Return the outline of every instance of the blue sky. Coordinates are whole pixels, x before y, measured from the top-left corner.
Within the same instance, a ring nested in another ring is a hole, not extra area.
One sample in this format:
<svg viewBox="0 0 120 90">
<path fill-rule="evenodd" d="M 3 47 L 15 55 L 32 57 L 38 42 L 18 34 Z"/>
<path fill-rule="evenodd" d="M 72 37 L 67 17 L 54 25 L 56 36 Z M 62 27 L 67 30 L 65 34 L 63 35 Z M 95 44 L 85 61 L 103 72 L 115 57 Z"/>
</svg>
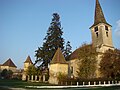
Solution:
<svg viewBox="0 0 120 90">
<path fill-rule="evenodd" d="M 35 50 L 43 44 L 43 38 L 45 37 L 52 18 L 52 14 L 55 12 L 59 13 L 59 14 L 61 18 L 60 20 L 63 28 L 63 37 L 66 41 L 70 41 L 71 43 L 72 49 L 73 51 L 77 48 L 84 42 L 90 43 L 92 41 L 91 38 L 91 33 L 89 29 L 89 28 L 93 23 L 94 19 L 95 1 L 96 0 L 0 0 L 0 64 L 4 63 L 8 58 L 11 58 L 18 68 L 23 68 L 23 63 L 29 54 L 31 56 L 33 63 L 35 60 Z M 120 0 L 99 0 L 103 10 L 106 19 L 108 23 L 112 25 L 112 35 L 114 47 L 119 48 L 120 48 L 120 9 Z"/>
</svg>

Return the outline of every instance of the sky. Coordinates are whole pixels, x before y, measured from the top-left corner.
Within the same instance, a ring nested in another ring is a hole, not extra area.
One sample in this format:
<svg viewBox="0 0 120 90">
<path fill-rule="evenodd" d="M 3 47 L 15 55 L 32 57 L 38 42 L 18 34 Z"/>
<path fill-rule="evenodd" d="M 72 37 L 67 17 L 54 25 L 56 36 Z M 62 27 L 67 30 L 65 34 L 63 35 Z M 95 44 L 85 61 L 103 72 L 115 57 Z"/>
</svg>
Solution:
<svg viewBox="0 0 120 90">
<path fill-rule="evenodd" d="M 94 21 L 95 0 L 0 0 L 0 64 L 3 64 L 7 59 L 11 58 L 12 60 L 18 68 L 23 68 L 24 62 L 29 54 L 33 62 L 35 62 L 35 51 L 37 48 L 42 46 L 44 37 L 46 36 L 47 31 L 52 19 L 52 14 L 57 12 L 60 16 L 60 20 L 63 28 L 63 37 L 65 40 L 65 42 L 69 41 L 71 42 L 72 50 L 73 51 L 83 44 L 84 42 L 88 43 L 92 43 L 91 37 L 91 33 L 89 28 L 94 22 Z M 99 0 L 100 3 L 106 19 L 108 23 L 112 25 L 112 34 L 113 44 L 115 48 L 120 48 L 120 0 Z"/>
</svg>

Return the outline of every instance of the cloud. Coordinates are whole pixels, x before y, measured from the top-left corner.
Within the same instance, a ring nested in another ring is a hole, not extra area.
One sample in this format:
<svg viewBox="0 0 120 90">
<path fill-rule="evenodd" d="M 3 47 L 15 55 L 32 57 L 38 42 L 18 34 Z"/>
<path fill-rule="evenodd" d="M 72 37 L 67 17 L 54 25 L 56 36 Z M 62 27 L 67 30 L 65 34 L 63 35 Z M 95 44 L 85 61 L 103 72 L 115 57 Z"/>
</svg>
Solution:
<svg viewBox="0 0 120 90">
<path fill-rule="evenodd" d="M 115 34 L 119 37 L 120 37 L 120 21 L 119 19 L 116 23 L 117 25 L 115 30 Z"/>
</svg>

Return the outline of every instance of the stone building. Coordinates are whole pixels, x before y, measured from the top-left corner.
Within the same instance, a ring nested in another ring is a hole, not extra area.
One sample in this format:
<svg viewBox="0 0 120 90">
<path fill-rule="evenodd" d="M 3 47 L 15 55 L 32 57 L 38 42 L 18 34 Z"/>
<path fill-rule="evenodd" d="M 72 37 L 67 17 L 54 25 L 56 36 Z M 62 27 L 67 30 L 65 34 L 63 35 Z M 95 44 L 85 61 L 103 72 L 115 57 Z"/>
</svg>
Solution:
<svg viewBox="0 0 120 90">
<path fill-rule="evenodd" d="M 95 14 L 94 19 L 94 24 L 90 27 L 92 36 L 92 43 L 94 47 L 96 47 L 98 52 L 102 52 L 103 54 L 106 50 L 110 49 L 114 49 L 112 41 L 112 33 L 111 29 L 112 31 L 112 26 L 108 23 L 107 22 L 104 16 L 102 9 L 98 0 L 96 0 Z"/>
<path fill-rule="evenodd" d="M 104 14 L 100 5 L 99 0 L 96 0 L 95 12 L 94 19 L 94 23 L 90 28 L 92 36 L 92 45 L 97 49 L 95 50 L 99 53 L 97 59 L 97 66 L 95 76 L 96 74 L 96 78 L 101 77 L 99 69 L 100 68 L 99 64 L 101 59 L 101 57 L 105 51 L 110 49 L 114 50 L 113 44 L 112 41 L 112 33 L 111 29 L 112 31 L 112 26 L 108 23 L 107 22 L 104 16 Z M 78 56 L 79 50 L 79 48 L 77 49 L 72 53 L 70 57 L 69 66 L 73 72 L 72 71 L 71 76 L 77 77 L 77 73 L 76 73 L 78 66 L 75 65 L 79 62 Z"/>
<path fill-rule="evenodd" d="M 61 51 L 60 48 L 58 48 L 51 62 L 50 61 L 49 72 L 49 83 L 54 84 L 58 84 L 59 80 L 58 78 L 60 73 L 61 74 L 68 75 L 68 64 L 65 59 L 64 56 L 63 56 Z"/>
<path fill-rule="evenodd" d="M 100 66 L 99 66 L 101 58 L 101 57 L 105 51 L 110 49 L 113 50 L 114 50 L 113 44 L 112 41 L 112 27 L 106 20 L 104 16 L 104 14 L 100 5 L 99 0 L 96 0 L 95 14 L 94 19 L 94 23 L 90 28 L 92 36 L 92 43 L 94 47 L 95 47 L 97 52 L 99 52 L 99 54 L 97 59 L 98 63 L 97 61 L 96 77 L 100 77 L 103 75 L 101 75 L 99 70 Z"/>
<path fill-rule="evenodd" d="M 99 54 L 97 58 L 97 66 L 95 74 L 96 75 L 95 78 L 97 78 L 101 77 L 99 69 L 100 68 L 99 64 L 101 59 L 100 57 L 102 56 L 105 51 L 110 49 L 114 50 L 113 44 L 112 41 L 112 26 L 108 23 L 107 22 L 104 16 L 104 14 L 100 5 L 99 0 L 96 0 L 95 11 L 94 20 L 94 24 L 90 27 L 92 38 L 92 47 L 93 45 L 96 49 L 96 50 Z M 58 84 L 59 82 L 59 78 L 58 80 L 59 74 L 63 74 L 68 76 L 72 78 L 77 78 L 78 76 L 77 72 L 78 70 L 78 63 L 80 63 L 79 56 L 79 52 L 80 48 L 76 49 L 70 56 L 69 61 L 66 61 L 63 55 L 62 56 L 62 52 L 59 47 L 50 63 L 49 68 L 49 83 L 54 84 Z M 27 70 L 29 66 L 33 64 L 30 58 L 30 57 L 29 55 L 24 63 L 24 70 L 22 78 L 22 80 L 27 80 L 28 76 L 27 77 L 26 70 Z"/>
<path fill-rule="evenodd" d="M 31 56 L 28 56 L 24 63 L 24 72 L 23 70 L 22 80 L 27 80 L 28 78 L 27 72 L 26 72 L 29 66 L 32 65 L 33 65 L 33 63 L 30 57 Z"/>
<path fill-rule="evenodd" d="M 79 67 L 78 68 L 78 63 L 80 63 L 79 56 L 79 52 L 80 48 L 77 49 L 71 54 L 68 62 L 69 64 L 69 77 L 74 78 L 78 77 L 78 76 L 77 72 Z"/>
<path fill-rule="evenodd" d="M 21 79 L 22 70 L 21 69 L 17 69 L 17 67 L 10 58 L 7 60 L 7 61 L 0 65 L 0 71 L 1 73 L 4 69 L 9 70 L 11 70 L 13 73 L 11 77 L 9 78 L 16 78 Z M 1 77 L 0 76 L 0 78 L 1 78 Z M 2 76 L 2 78 L 3 78 L 3 77 Z"/>
<path fill-rule="evenodd" d="M 97 52 L 99 53 L 97 59 L 97 66 L 95 74 L 96 75 L 95 78 L 97 78 L 101 77 L 99 69 L 100 68 L 99 64 L 101 59 L 100 57 L 102 56 L 105 51 L 110 49 L 114 50 L 113 44 L 112 41 L 112 26 L 108 23 L 107 22 L 104 16 L 104 14 L 100 5 L 99 0 L 96 0 L 95 11 L 94 19 L 94 23 L 90 28 L 92 36 L 92 46 L 94 46 L 95 47 Z M 77 73 L 78 69 L 78 63 L 81 63 L 78 61 L 80 61 L 78 57 L 79 52 L 80 48 L 76 49 L 70 56 L 69 61 L 66 62 L 63 55 L 62 56 L 62 51 L 61 53 L 60 49 L 57 50 L 50 64 L 49 73 L 50 73 L 49 82 L 50 83 L 54 84 L 58 84 L 58 81 L 57 76 L 59 72 L 63 73 L 68 74 L 68 76 L 72 78 L 76 78 L 78 77 Z"/>
<path fill-rule="evenodd" d="M 16 72 L 17 67 L 10 58 L 6 61 L 6 62 L 1 65 L 0 66 L 0 71 L 5 70 L 3 69 L 11 70 L 13 73 Z"/>
</svg>

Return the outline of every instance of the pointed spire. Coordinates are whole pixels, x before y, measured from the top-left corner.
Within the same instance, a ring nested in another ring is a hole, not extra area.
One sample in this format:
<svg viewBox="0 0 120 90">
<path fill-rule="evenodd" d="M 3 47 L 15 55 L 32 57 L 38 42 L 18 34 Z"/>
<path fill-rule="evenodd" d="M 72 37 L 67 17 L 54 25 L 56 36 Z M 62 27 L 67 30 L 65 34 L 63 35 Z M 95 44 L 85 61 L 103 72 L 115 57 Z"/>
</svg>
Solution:
<svg viewBox="0 0 120 90">
<path fill-rule="evenodd" d="M 63 55 L 61 50 L 59 49 L 61 48 L 58 48 L 51 62 L 50 63 L 50 64 L 54 64 L 58 63 L 63 64 L 67 64 L 67 63 Z"/>
<path fill-rule="evenodd" d="M 31 59 L 29 55 L 24 63 L 29 63 L 33 64 L 32 60 Z"/>
<path fill-rule="evenodd" d="M 103 11 L 102 10 L 101 6 L 99 2 L 99 0 L 96 0 L 95 13 L 94 20 L 94 24 L 90 27 L 92 27 L 100 23 L 104 23 L 111 26 L 111 25 L 107 23 L 105 18 L 104 15 Z"/>
<path fill-rule="evenodd" d="M 102 23 L 106 23 L 106 22 L 102 9 L 100 5 L 99 0 L 96 0 L 95 15 L 94 19 L 95 17 L 94 22 L 95 24 Z"/>
</svg>

